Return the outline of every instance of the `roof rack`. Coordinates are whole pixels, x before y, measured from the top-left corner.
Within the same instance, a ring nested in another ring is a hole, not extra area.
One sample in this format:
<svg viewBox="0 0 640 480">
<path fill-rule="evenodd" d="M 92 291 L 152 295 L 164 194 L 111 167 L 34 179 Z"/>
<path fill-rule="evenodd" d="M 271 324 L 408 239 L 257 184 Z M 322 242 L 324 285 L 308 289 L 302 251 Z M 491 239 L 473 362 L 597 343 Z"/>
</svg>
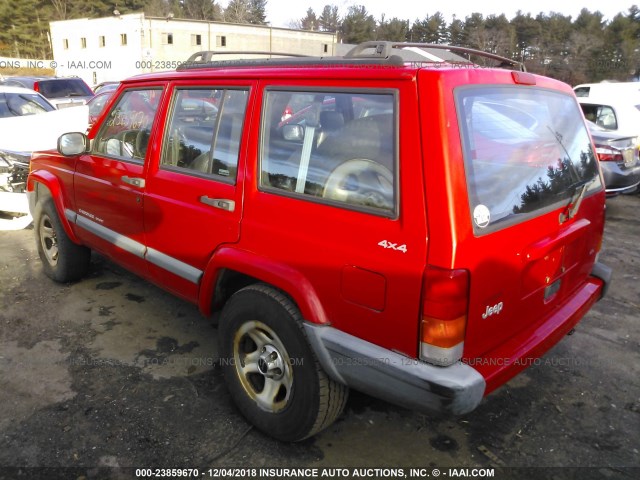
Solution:
<svg viewBox="0 0 640 480">
<path fill-rule="evenodd" d="M 442 44 L 416 43 L 381 41 L 368 41 L 359 44 L 349 51 L 344 58 L 389 58 L 393 56 L 393 49 L 398 50 L 409 47 L 428 49 L 446 50 L 455 53 L 469 56 L 473 55 L 501 62 L 495 67 L 504 68 L 510 66 L 524 72 L 526 69 L 525 65 L 521 62 L 501 56 L 480 50 L 465 47 Z M 370 49 L 373 53 L 365 53 Z"/>
<path fill-rule="evenodd" d="M 289 53 L 262 51 L 200 51 L 190 56 L 188 60 L 177 68 L 178 71 L 209 68 L 259 66 L 285 66 L 290 65 L 301 66 L 324 65 L 364 65 L 401 66 L 408 62 L 400 54 L 400 49 L 408 47 L 445 50 L 470 56 L 474 55 L 501 62 L 495 67 L 516 69 L 522 71 L 527 71 L 523 63 L 494 54 L 464 47 L 438 44 L 414 43 L 379 41 L 370 41 L 359 44 L 349 51 L 344 57 L 330 56 L 311 56 Z M 227 60 L 212 60 L 216 57 L 223 55 L 258 55 L 284 57 L 288 58 L 262 58 Z M 409 63 L 434 63 L 426 59 L 409 61 Z M 452 62 L 448 61 L 445 63 L 474 63 L 469 59 L 465 62 Z"/>
</svg>

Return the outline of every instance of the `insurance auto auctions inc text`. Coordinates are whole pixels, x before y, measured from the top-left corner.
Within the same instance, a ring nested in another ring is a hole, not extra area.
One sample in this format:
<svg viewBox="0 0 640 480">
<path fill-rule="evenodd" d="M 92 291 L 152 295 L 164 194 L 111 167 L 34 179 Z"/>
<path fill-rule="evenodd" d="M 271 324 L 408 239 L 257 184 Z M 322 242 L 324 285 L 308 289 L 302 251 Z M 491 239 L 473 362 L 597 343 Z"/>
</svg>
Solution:
<svg viewBox="0 0 640 480">
<path fill-rule="evenodd" d="M 435 468 L 273 468 L 245 469 L 241 472 L 236 469 L 216 468 L 208 470 L 210 478 L 334 478 L 436 478 L 440 477 L 459 478 L 468 477 L 491 478 L 495 477 L 495 468 L 451 468 L 442 470 Z"/>
</svg>

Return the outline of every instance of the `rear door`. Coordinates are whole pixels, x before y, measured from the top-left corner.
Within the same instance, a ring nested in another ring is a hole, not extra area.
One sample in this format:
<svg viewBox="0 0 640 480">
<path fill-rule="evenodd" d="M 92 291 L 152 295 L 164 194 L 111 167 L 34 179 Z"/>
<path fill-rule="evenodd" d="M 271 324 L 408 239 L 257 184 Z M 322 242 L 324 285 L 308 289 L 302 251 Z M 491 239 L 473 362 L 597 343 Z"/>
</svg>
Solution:
<svg viewBox="0 0 640 480">
<path fill-rule="evenodd" d="M 598 165 L 579 107 L 571 94 L 532 86 L 461 86 L 454 91 L 461 134 L 469 209 L 460 221 L 471 226 L 471 230 L 460 243 L 458 263 L 467 265 L 471 272 L 469 316 L 465 346 L 465 357 L 479 356 L 507 341 L 520 331 L 551 318 L 559 307 L 568 301 L 584 283 L 594 263 L 602 232 L 602 183 Z"/>
<path fill-rule="evenodd" d="M 251 82 L 226 81 L 221 83 L 176 83 L 171 86 L 171 99 L 167 113 L 159 159 L 151 166 L 147 179 L 144 214 L 144 226 L 147 244 L 147 256 L 151 277 L 177 294 L 192 301 L 197 298 L 199 282 L 209 259 L 220 244 L 237 242 L 242 214 L 244 146 L 248 144 L 245 118 L 251 90 Z"/>
<path fill-rule="evenodd" d="M 297 80 L 271 80 L 261 93 L 261 135 L 258 154 L 257 189 L 247 190 L 241 242 L 247 250 L 257 252 L 294 270 L 310 281 L 321 305 L 317 313 L 338 328 L 373 343 L 415 357 L 421 288 L 426 256 L 426 231 L 418 127 L 415 82 L 376 79 L 373 72 L 357 72 L 359 78 L 350 80 L 355 71 L 349 70 L 330 79 L 311 76 Z"/>
</svg>

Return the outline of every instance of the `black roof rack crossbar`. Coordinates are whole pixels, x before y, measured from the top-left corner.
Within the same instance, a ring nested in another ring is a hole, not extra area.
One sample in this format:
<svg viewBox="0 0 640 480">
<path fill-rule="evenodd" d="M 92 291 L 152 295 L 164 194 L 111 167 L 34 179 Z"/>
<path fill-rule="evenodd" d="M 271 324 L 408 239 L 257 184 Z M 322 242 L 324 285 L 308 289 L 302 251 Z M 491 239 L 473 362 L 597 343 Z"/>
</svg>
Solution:
<svg viewBox="0 0 640 480">
<path fill-rule="evenodd" d="M 525 65 L 521 62 L 491 53 L 471 48 L 442 44 L 414 43 L 379 41 L 369 41 L 358 44 L 345 55 L 345 59 L 360 58 L 389 58 L 393 56 L 393 49 L 400 49 L 408 47 L 412 47 L 426 49 L 432 49 L 447 50 L 456 53 L 468 55 L 474 55 L 495 60 L 500 62 L 499 67 L 503 67 L 509 65 L 521 71 L 526 71 Z M 366 53 L 367 50 L 373 50 L 373 53 Z M 456 62 L 446 62 L 450 64 Z"/>
</svg>

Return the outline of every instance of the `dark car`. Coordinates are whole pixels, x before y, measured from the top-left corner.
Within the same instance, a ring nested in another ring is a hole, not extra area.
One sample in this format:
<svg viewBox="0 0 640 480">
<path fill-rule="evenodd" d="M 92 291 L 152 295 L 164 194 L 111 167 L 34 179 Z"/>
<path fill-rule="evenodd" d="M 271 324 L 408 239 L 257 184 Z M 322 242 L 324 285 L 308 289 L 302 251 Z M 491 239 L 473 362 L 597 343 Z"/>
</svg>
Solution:
<svg viewBox="0 0 640 480">
<path fill-rule="evenodd" d="M 607 130 L 592 122 L 587 121 L 604 177 L 606 189 L 606 196 L 611 197 L 623 193 L 632 193 L 638 190 L 640 183 L 640 152 L 638 142 L 638 137 L 621 135 Z"/>
<path fill-rule="evenodd" d="M 79 77 L 10 77 L 1 82 L 2 85 L 22 87 L 30 89 L 38 92 L 48 99 L 58 109 L 79 105 L 84 105 L 94 94 L 90 87 Z"/>
</svg>

